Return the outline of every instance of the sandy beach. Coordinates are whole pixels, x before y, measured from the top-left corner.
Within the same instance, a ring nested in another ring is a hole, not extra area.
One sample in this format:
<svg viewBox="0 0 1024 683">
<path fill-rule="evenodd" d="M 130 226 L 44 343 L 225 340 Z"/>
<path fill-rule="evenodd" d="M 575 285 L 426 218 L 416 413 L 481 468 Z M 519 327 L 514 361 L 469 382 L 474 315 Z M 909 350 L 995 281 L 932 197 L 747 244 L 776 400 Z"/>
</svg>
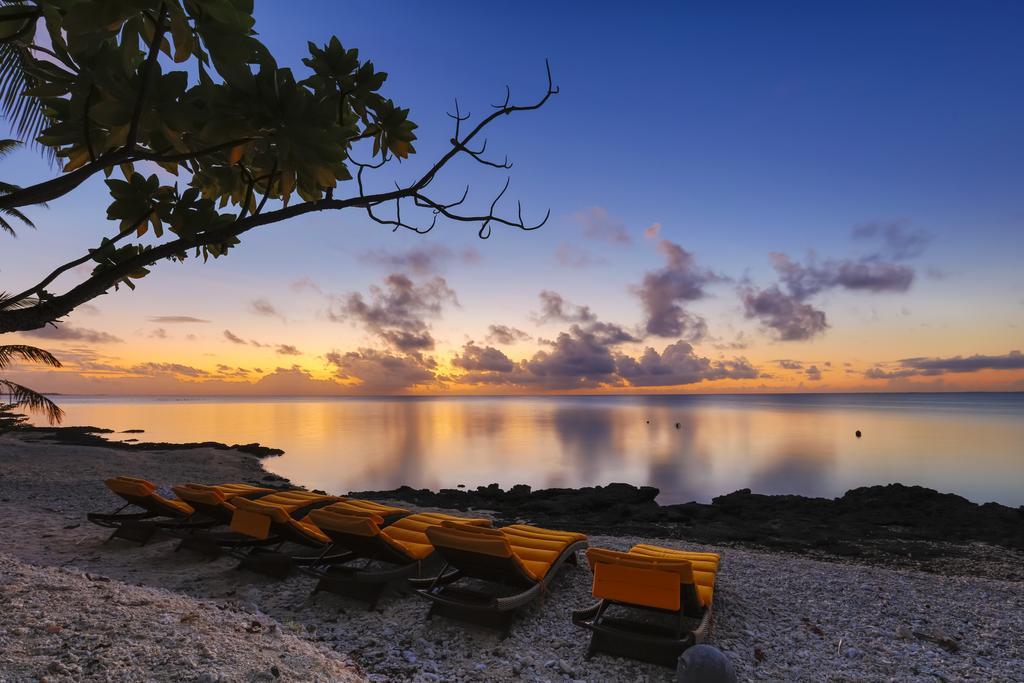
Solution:
<svg viewBox="0 0 1024 683">
<path fill-rule="evenodd" d="M 334 595 L 310 596 L 313 580 L 299 573 L 282 582 L 236 570 L 233 558 L 205 561 L 186 553 L 174 553 L 171 537 L 140 547 L 119 541 L 103 544 L 107 532 L 86 522 L 86 511 L 114 509 L 119 502 L 101 483 L 104 478 L 127 473 L 167 485 L 184 481 L 260 483 L 267 476 L 257 457 L 229 450 L 130 451 L 49 443 L 22 436 L 0 436 L 0 561 L 5 609 L 0 620 L 0 681 L 142 680 L 225 681 L 287 680 L 456 681 L 497 680 L 564 681 L 673 681 L 672 671 L 603 655 L 585 661 L 586 633 L 571 624 L 570 613 L 591 603 L 587 563 L 565 569 L 546 599 L 527 608 L 507 639 L 442 619 L 426 620 L 427 603 L 413 594 L 387 596 L 378 612 Z M 1024 657 L 1024 593 L 1020 582 L 972 577 L 961 563 L 947 575 L 688 543 L 675 544 L 723 554 L 715 598 L 715 627 L 710 641 L 730 656 L 740 680 L 848 681 L 1022 680 Z M 665 543 L 665 539 L 590 535 L 590 545 L 624 549 L 637 542 Z M 1015 551 L 979 545 L 979 561 L 1015 562 Z"/>
</svg>

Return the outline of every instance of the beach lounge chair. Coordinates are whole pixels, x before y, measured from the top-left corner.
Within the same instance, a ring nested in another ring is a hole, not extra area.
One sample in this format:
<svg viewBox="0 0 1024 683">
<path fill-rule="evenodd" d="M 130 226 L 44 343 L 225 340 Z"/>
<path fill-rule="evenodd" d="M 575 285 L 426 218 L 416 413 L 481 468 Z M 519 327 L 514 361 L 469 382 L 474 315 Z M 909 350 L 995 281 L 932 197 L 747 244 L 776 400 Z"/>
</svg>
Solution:
<svg viewBox="0 0 1024 683">
<path fill-rule="evenodd" d="M 314 507 L 337 499 L 297 489 L 280 490 L 267 488 L 247 495 L 231 486 L 209 486 L 190 483 L 171 488 L 179 498 L 200 513 L 223 524 L 230 524 L 237 509 L 239 497 L 248 500 L 260 500 L 264 504 L 282 507 L 294 516 L 300 516 Z M 199 552 L 211 558 L 221 555 L 225 549 L 265 544 L 274 544 L 279 542 L 277 538 L 256 539 L 249 535 L 236 532 L 210 532 L 203 528 L 191 530 L 190 534 L 182 538 L 176 550 L 187 549 Z"/>
<path fill-rule="evenodd" d="M 146 544 L 159 529 L 167 530 L 207 528 L 220 523 L 219 519 L 196 513 L 196 508 L 183 500 L 167 498 L 157 493 L 156 485 L 145 479 L 127 476 L 119 476 L 105 481 L 106 486 L 127 502 L 112 513 L 89 513 L 86 519 L 100 526 L 114 530 L 107 540 L 121 538 Z M 244 484 L 225 484 L 207 487 L 217 491 L 226 498 L 261 495 L 271 490 Z M 142 512 L 123 512 L 131 506 L 141 508 Z"/>
<path fill-rule="evenodd" d="M 387 526 L 385 518 L 373 512 L 349 509 L 333 505 L 309 513 L 309 519 L 338 547 L 349 551 L 343 562 L 331 562 L 311 569 L 318 579 L 314 592 L 325 591 L 368 601 L 370 609 L 374 609 L 387 588 L 411 579 L 435 576 L 442 564 L 427 536 L 426 531 L 448 521 L 477 526 L 491 526 L 489 519 L 474 519 L 433 512 L 410 514 Z M 361 560 L 362 566 L 350 564 Z"/>
<path fill-rule="evenodd" d="M 576 552 L 586 547 L 586 536 L 578 533 L 551 530 L 520 524 L 493 529 L 444 521 L 443 526 L 426 529 L 426 535 L 446 564 L 436 582 L 418 592 L 432 602 L 430 615 L 440 615 L 498 629 L 504 636 L 508 634 L 512 620 L 518 610 L 545 592 L 564 563 L 576 564 Z M 480 585 L 470 589 L 462 579 L 469 579 Z M 443 571 L 448 566 L 457 570 L 453 577 Z"/>
<path fill-rule="evenodd" d="M 600 652 L 637 659 L 675 668 L 680 655 L 686 648 L 704 641 L 711 627 L 714 586 L 720 559 L 718 554 L 687 551 L 642 544 L 635 546 L 627 553 L 597 548 L 588 549 L 587 558 L 594 573 L 593 594 L 600 601 L 588 608 L 573 613 L 573 623 L 592 632 L 586 656 Z M 651 617 L 645 619 L 608 615 L 610 608 Z M 671 625 L 657 624 L 653 614 L 668 615 L 673 618 Z"/>
<path fill-rule="evenodd" d="M 330 561 L 337 558 L 328 555 L 333 546 L 331 539 L 313 523 L 304 518 L 312 511 L 329 507 L 355 513 L 376 514 L 383 519 L 392 519 L 409 514 L 407 510 L 368 501 L 358 501 L 332 496 L 322 496 L 303 492 L 309 497 L 299 505 L 285 504 L 270 498 L 238 501 L 229 526 L 232 530 L 249 537 L 249 541 L 240 545 L 247 547 L 247 552 L 240 557 L 239 569 L 246 569 L 282 579 L 289 574 L 294 566 Z M 316 555 L 306 556 L 281 552 L 281 548 L 286 542 L 321 551 Z M 266 545 L 275 545 L 272 549 L 265 549 Z"/>
</svg>

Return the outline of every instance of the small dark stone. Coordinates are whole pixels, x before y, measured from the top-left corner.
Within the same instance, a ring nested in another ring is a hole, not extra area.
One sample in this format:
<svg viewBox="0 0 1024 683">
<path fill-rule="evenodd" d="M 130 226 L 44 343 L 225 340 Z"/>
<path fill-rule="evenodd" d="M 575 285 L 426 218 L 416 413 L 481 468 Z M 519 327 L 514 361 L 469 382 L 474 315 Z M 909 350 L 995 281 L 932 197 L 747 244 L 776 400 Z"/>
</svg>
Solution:
<svg viewBox="0 0 1024 683">
<path fill-rule="evenodd" d="M 270 672 L 274 678 L 279 678 L 281 674 L 279 667 L 278 668 L 276 665 L 271 667 Z"/>
</svg>

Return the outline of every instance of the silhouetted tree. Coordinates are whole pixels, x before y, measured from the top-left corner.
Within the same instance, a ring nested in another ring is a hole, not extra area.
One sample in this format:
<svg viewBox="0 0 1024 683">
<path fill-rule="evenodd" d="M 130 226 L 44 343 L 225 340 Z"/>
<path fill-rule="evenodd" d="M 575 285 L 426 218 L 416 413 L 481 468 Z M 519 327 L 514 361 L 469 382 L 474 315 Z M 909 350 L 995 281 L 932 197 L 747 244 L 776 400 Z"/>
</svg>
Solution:
<svg viewBox="0 0 1024 683">
<path fill-rule="evenodd" d="M 0 410 L 6 412 L 12 408 L 21 407 L 44 414 L 51 424 L 60 422 L 64 412 L 51 400 L 42 394 L 22 385 L 0 377 Z M 22 345 L 1 345 L 0 350 L 0 370 L 6 369 L 16 357 L 26 361 L 45 364 L 54 367 L 61 367 L 60 361 L 48 352 L 35 347 Z"/>
<path fill-rule="evenodd" d="M 449 149 L 411 183 L 367 186 L 376 169 L 414 154 L 415 128 L 407 110 L 379 94 L 387 76 L 334 38 L 321 47 L 310 43 L 305 78 L 279 66 L 255 34 L 252 0 L 9 0 L 0 10 L 0 41 L 6 61 L 0 60 L 0 106 L 9 115 L 29 117 L 23 128 L 32 129 L 34 106 L 43 113 L 42 130 L 35 140 L 57 157 L 65 172 L 60 176 L 0 195 L 0 211 L 61 199 L 94 174 L 105 173 L 112 200 L 106 216 L 116 223 L 116 232 L 86 254 L 60 265 L 34 285 L 0 300 L 0 332 L 36 329 L 61 318 L 78 306 L 123 284 L 131 288 L 157 261 L 225 255 L 248 230 L 319 211 L 357 208 L 379 223 L 424 233 L 440 218 L 475 224 L 484 239 L 496 224 L 529 231 L 545 223 L 526 224 L 521 207 L 509 218 L 496 213 L 509 181 L 480 211 L 465 211 L 470 188 L 460 197 L 445 201 L 429 193 L 432 182 L 453 159 L 462 156 L 501 170 L 512 164 L 485 159 L 484 129 L 505 115 L 541 108 L 557 91 L 548 68 L 545 94 L 530 104 L 514 105 L 507 88 L 504 100 L 471 128 L 456 101 Z M 47 289 L 61 274 L 90 261 L 95 264 L 89 278 L 58 294 Z M 165 184 L 157 174 L 142 171 L 155 164 L 183 180 Z M 174 64 L 190 64 L 190 71 L 172 70 Z"/>
</svg>

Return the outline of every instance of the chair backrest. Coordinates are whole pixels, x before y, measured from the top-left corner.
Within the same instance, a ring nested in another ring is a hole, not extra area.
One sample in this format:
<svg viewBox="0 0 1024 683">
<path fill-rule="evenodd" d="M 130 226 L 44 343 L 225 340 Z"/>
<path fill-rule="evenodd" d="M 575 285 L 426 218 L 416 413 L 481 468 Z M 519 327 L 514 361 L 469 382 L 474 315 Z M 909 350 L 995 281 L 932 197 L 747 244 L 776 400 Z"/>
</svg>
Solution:
<svg viewBox="0 0 1024 683">
<path fill-rule="evenodd" d="M 238 532 L 261 540 L 269 538 L 273 524 L 286 525 L 289 520 L 288 511 L 282 506 L 257 500 L 251 500 L 240 498 L 235 502 L 235 509 L 230 524 L 231 529 Z"/>
<path fill-rule="evenodd" d="M 624 603 L 678 612 L 684 606 L 684 587 L 686 597 L 695 592 L 692 564 L 686 560 L 654 558 L 599 548 L 592 548 L 587 551 L 587 558 L 594 572 L 593 595 L 599 598 Z"/>
<path fill-rule="evenodd" d="M 194 511 L 190 506 L 180 501 L 172 501 L 165 498 L 156 493 L 156 486 L 147 480 L 126 475 L 104 480 L 107 487 L 126 501 L 155 514 L 178 518 L 188 518 Z"/>
<path fill-rule="evenodd" d="M 128 497 L 137 498 L 144 498 L 156 492 L 156 485 L 147 480 L 134 477 L 124 476 L 117 477 L 105 480 L 105 484 L 109 489 L 127 499 Z"/>
<path fill-rule="evenodd" d="M 476 578 L 518 585 L 533 585 L 537 581 L 516 556 L 507 536 L 498 529 L 446 521 L 440 526 L 432 527 L 426 530 L 426 536 L 448 563 L 459 569 L 465 574 Z"/>
</svg>

